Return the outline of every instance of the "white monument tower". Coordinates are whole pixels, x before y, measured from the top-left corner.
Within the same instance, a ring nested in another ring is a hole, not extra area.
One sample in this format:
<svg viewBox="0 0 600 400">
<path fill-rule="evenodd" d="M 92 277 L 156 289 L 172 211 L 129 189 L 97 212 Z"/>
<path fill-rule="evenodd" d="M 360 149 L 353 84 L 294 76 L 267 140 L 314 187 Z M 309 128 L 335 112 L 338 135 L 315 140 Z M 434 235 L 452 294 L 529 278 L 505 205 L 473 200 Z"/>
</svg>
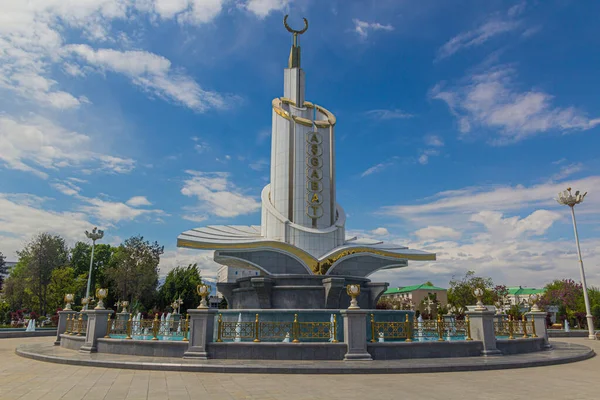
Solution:
<svg viewBox="0 0 600 400">
<path fill-rule="evenodd" d="M 335 308 L 345 301 L 350 301 L 339 291 L 349 283 L 362 285 L 364 307 L 374 308 L 378 297 L 387 287 L 387 283 L 372 283 L 366 277 L 379 270 L 408 266 L 408 260 L 422 261 L 435 260 L 435 254 L 377 241 L 345 237 L 345 212 L 336 202 L 335 177 L 335 116 L 326 109 L 305 99 L 305 74 L 301 66 L 301 51 L 298 41 L 299 36 L 308 30 L 308 22 L 304 18 L 304 29 L 297 31 L 289 27 L 286 16 L 283 24 L 292 35 L 292 44 L 287 67 L 284 71 L 283 97 L 277 97 L 272 102 L 271 182 L 262 189 L 262 218 L 260 226 L 240 226 L 234 225 L 201 227 L 184 232 L 178 238 L 178 247 L 215 250 L 214 260 L 224 266 L 219 272 L 218 290 L 224 295 L 232 308 Z"/>
<path fill-rule="evenodd" d="M 293 35 L 293 42 L 287 67 L 284 71 L 284 96 L 273 100 L 272 105 L 273 109 L 271 167 L 271 183 L 265 187 L 262 193 L 262 236 L 268 239 L 286 242 L 304 250 L 315 257 L 319 257 L 330 250 L 342 245 L 345 239 L 345 214 L 336 202 L 335 187 L 335 165 L 334 161 L 335 117 L 326 109 L 305 100 L 305 74 L 301 66 L 301 49 L 298 43 L 298 36 L 307 30 L 308 22 L 304 18 L 305 26 L 301 31 L 295 31 L 287 25 L 287 15 L 284 20 L 284 25 Z"/>
</svg>

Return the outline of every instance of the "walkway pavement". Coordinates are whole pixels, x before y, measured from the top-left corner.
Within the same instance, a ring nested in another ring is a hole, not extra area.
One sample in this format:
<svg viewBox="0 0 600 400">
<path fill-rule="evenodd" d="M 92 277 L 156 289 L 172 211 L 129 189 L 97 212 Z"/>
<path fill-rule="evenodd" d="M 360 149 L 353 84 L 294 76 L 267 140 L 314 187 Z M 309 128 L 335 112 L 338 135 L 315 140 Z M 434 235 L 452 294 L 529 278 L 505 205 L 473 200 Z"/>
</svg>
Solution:
<svg viewBox="0 0 600 400">
<path fill-rule="evenodd" d="M 128 370 L 85 367 L 47 363 L 19 357 L 14 352 L 15 347 L 22 343 L 45 343 L 49 338 L 31 338 L 27 339 L 0 339 L 0 399 L 45 399 L 199 399 L 210 400 L 233 399 L 282 399 L 289 400 L 312 399 L 385 399 L 400 398 L 408 400 L 415 399 L 493 399 L 594 399 L 600 392 L 600 356 L 581 362 L 554 366 L 498 371 L 454 372 L 432 374 L 386 375 L 323 375 L 231 374 Z M 560 341 L 588 345 L 600 354 L 600 341 L 590 341 L 578 338 L 566 339 Z"/>
</svg>

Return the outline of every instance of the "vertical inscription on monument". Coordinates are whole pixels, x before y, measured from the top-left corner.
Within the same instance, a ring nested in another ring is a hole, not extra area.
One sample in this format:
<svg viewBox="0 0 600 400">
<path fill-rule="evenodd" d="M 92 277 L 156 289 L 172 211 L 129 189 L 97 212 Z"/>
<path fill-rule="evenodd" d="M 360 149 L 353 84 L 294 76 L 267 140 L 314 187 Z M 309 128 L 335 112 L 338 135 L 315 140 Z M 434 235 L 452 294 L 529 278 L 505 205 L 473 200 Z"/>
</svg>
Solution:
<svg viewBox="0 0 600 400">
<path fill-rule="evenodd" d="M 313 219 L 313 226 L 316 226 L 316 220 L 323 216 L 322 201 L 322 195 L 323 185 L 322 181 L 323 175 L 322 169 L 323 165 L 323 161 L 322 157 L 323 153 L 322 142 L 323 139 L 320 133 L 316 131 L 306 133 L 307 149 L 307 209 L 306 214 Z"/>
</svg>

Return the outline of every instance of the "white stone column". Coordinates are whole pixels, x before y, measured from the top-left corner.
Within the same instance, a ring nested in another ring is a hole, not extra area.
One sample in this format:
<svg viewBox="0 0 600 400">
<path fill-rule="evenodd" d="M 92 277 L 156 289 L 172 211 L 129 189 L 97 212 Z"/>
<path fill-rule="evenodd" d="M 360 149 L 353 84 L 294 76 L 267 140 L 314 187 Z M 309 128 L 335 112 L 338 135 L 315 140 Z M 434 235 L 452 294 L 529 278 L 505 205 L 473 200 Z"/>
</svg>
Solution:
<svg viewBox="0 0 600 400">
<path fill-rule="evenodd" d="M 534 320 L 535 328 L 535 332 L 538 337 L 544 339 L 544 347 L 548 349 L 552 347 L 549 343 L 547 328 L 546 321 L 546 317 L 547 313 L 542 311 L 540 312 L 527 312 L 526 315 L 528 322 L 532 317 Z M 531 335 L 534 332 L 530 332 L 530 327 L 528 324 L 528 331 Z"/>
<path fill-rule="evenodd" d="M 60 345 L 61 338 L 61 334 L 65 333 L 66 329 L 66 325 L 67 317 L 69 317 L 72 315 L 76 315 L 77 313 L 76 311 L 72 310 L 64 310 L 58 312 L 59 318 L 57 329 L 57 334 L 56 339 L 54 343 L 54 345 Z"/>
<path fill-rule="evenodd" d="M 190 317 L 189 344 L 183 358 L 208 359 L 207 345 L 213 341 L 214 327 L 214 320 L 217 310 L 213 309 L 188 309 L 187 311 Z"/>
<path fill-rule="evenodd" d="M 369 361 L 373 359 L 367 349 L 367 340 L 366 323 L 367 311 L 360 310 L 341 310 L 344 323 L 344 341 L 347 346 L 347 352 L 344 357 L 344 360 L 355 361 L 353 360 L 365 361 Z"/>
<path fill-rule="evenodd" d="M 497 349 L 494 325 L 495 315 L 494 311 L 484 310 L 486 311 L 468 311 L 467 314 L 469 316 L 471 332 L 471 336 L 473 340 L 480 341 L 483 343 L 482 355 L 486 356 L 501 355 L 501 352 Z"/>
<path fill-rule="evenodd" d="M 97 351 L 97 339 L 105 336 L 106 334 L 108 323 L 108 316 L 112 314 L 114 310 L 97 310 L 92 310 L 83 311 L 87 316 L 87 323 L 85 343 L 80 347 L 80 352 L 84 352 L 89 353 Z"/>
</svg>

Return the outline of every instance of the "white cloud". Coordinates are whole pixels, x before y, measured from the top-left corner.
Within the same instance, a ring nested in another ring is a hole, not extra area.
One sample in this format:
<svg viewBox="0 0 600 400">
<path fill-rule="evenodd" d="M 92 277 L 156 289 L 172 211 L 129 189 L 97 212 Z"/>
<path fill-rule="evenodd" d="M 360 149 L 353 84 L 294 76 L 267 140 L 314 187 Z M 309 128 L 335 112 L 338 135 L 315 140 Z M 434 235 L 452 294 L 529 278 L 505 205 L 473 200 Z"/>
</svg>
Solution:
<svg viewBox="0 0 600 400">
<path fill-rule="evenodd" d="M 522 24 L 518 21 L 494 19 L 488 21 L 474 30 L 464 32 L 454 37 L 447 42 L 438 50 L 436 60 L 440 60 L 450 56 L 463 49 L 481 45 L 492 38 L 501 34 L 513 31 L 519 28 Z"/>
<path fill-rule="evenodd" d="M 498 242 L 510 239 L 515 239 L 523 235 L 543 235 L 551 227 L 553 223 L 560 219 L 563 215 L 556 212 L 541 209 L 535 211 L 527 217 L 521 219 L 517 216 L 509 217 L 505 218 L 501 212 L 493 211 L 482 211 L 471 216 L 470 220 L 482 224 L 486 228 L 488 232 L 480 237 Z"/>
<path fill-rule="evenodd" d="M 132 83 L 153 94 L 164 99 L 173 101 L 199 112 L 203 112 L 210 108 L 227 108 L 227 103 L 224 97 L 218 93 L 204 90 L 190 77 L 172 69 L 170 60 L 161 56 L 144 51 L 120 51 L 109 49 L 102 49 L 94 50 L 89 45 L 68 45 L 63 47 L 63 54 L 67 55 L 72 54 L 78 56 L 90 65 L 96 67 L 100 71 L 106 70 L 122 74 L 130 78 Z"/>
<path fill-rule="evenodd" d="M 52 187 L 64 194 L 70 196 L 74 196 L 80 193 L 81 188 L 71 182 L 67 181 L 63 181 L 63 182 L 58 181 L 51 184 Z"/>
<path fill-rule="evenodd" d="M 250 164 L 249 165 L 250 168 L 256 171 L 261 171 L 265 169 L 265 168 L 269 166 L 269 161 L 266 159 L 260 159 Z"/>
<path fill-rule="evenodd" d="M 370 234 L 377 236 L 387 236 L 390 234 L 388 230 L 386 228 L 382 227 L 379 227 L 369 232 L 372 233 Z"/>
<path fill-rule="evenodd" d="M 173 248 L 171 249 L 165 248 L 165 251 L 161 258 L 159 266 L 160 270 L 160 276 L 164 276 L 168 274 L 168 272 L 178 266 L 185 266 L 196 263 L 198 264 L 202 278 L 214 281 L 217 277 L 217 272 L 221 265 L 213 261 L 214 251 L 202 250 L 197 250 L 182 248 Z"/>
<path fill-rule="evenodd" d="M 44 178 L 48 177 L 47 170 L 55 170 L 68 167 L 76 167 L 87 165 L 97 170 L 104 170 L 117 173 L 126 173 L 132 170 L 135 164 L 134 160 L 98 153 L 90 149 L 94 147 L 92 137 L 68 130 L 40 116 L 32 115 L 20 120 L 6 115 L 0 116 L 0 159 L 7 168 L 34 173 L 38 176 Z"/>
<path fill-rule="evenodd" d="M 441 239 L 458 239 L 461 237 L 461 233 L 454 229 L 449 227 L 443 226 L 428 226 L 415 231 L 414 233 L 418 238 L 422 240 Z"/>
<path fill-rule="evenodd" d="M 253 13 L 260 18 L 264 18 L 272 12 L 284 10 L 289 4 L 292 0 L 248 0 L 243 6 L 244 8 Z"/>
<path fill-rule="evenodd" d="M 444 146 L 444 142 L 442 138 L 440 136 L 436 135 L 428 135 L 425 137 L 425 141 L 426 145 L 433 147 L 442 147 Z"/>
<path fill-rule="evenodd" d="M 380 30 L 387 31 L 393 31 L 394 27 L 388 24 L 387 25 L 383 25 L 377 22 L 371 23 L 359 20 L 360 19 L 353 19 L 354 27 L 354 31 L 363 39 L 367 37 L 370 31 L 376 31 Z"/>
<path fill-rule="evenodd" d="M 371 110 L 366 112 L 367 115 L 373 118 L 381 120 L 402 119 L 406 119 L 414 117 L 414 115 L 410 114 L 398 109 L 377 109 Z"/>
<path fill-rule="evenodd" d="M 435 156 L 439 155 L 439 151 L 435 149 L 427 149 L 419 156 L 418 161 L 420 164 L 424 165 L 428 163 L 431 156 Z"/>
<path fill-rule="evenodd" d="M 120 21 L 129 22 L 146 13 L 164 18 L 177 14 L 181 23 L 201 24 L 212 21 L 221 11 L 223 4 L 228 0 L 138 0 L 134 1 L 108 0 L 87 1 L 75 0 L 34 0 L 30 1 L 2 1 L 0 19 L 0 87 L 11 90 L 21 97 L 45 106 L 61 109 L 75 108 L 90 101 L 84 96 L 75 95 L 61 90 L 57 81 L 51 77 L 54 65 L 60 65 L 67 75 L 83 78 L 92 69 L 74 62 L 71 58 L 73 51 L 97 69 L 104 69 L 124 74 L 135 84 L 154 95 L 178 103 L 197 111 L 225 107 L 225 99 L 217 93 L 204 90 L 190 77 L 170 67 L 170 62 L 164 58 L 144 51 L 122 51 L 107 49 L 94 50 L 88 45 L 66 44 L 65 32 L 72 30 L 83 32 L 83 36 L 91 42 L 115 42 L 115 36 L 121 44 L 124 40 L 122 32 L 111 32 L 113 22 Z"/>
<path fill-rule="evenodd" d="M 180 23 L 201 24 L 210 22 L 219 15 L 222 10 L 223 6 L 228 0 L 187 0 L 191 7 L 186 11 L 178 16 L 178 20 Z"/>
<path fill-rule="evenodd" d="M 513 211 L 528 208 L 551 207 L 560 208 L 555 199 L 559 192 L 565 190 L 567 185 L 584 191 L 589 188 L 600 187 L 600 176 L 591 176 L 566 183 L 552 182 L 529 186 L 518 185 L 514 186 L 498 185 L 483 187 L 470 187 L 452 191 L 441 192 L 421 204 L 409 205 L 399 205 L 383 207 L 379 212 L 385 215 L 396 216 L 404 218 L 410 218 L 428 215 L 436 217 L 443 214 L 454 215 L 463 215 L 467 216 L 484 211 Z M 586 203 L 578 208 L 579 213 L 600 211 L 600 199 L 586 199 Z"/>
<path fill-rule="evenodd" d="M 431 97 L 445 101 L 452 112 L 458 119 L 461 133 L 468 133 L 475 126 L 491 129 L 497 132 L 499 137 L 493 140 L 493 144 L 503 144 L 512 143 L 542 132 L 553 130 L 567 131 L 572 130 L 588 130 L 600 124 L 600 118 L 590 119 L 582 112 L 573 107 L 564 108 L 552 106 L 552 96 L 544 92 L 535 90 L 519 91 L 513 80 L 514 70 L 506 65 L 491 69 L 488 73 L 476 74 L 468 77 L 465 84 L 444 90 L 440 84 L 436 85 L 431 91 Z"/>
<path fill-rule="evenodd" d="M 229 180 L 230 174 L 223 172 L 203 172 L 189 170 L 185 172 L 192 176 L 184 181 L 184 185 L 180 192 L 187 197 L 196 197 L 200 203 L 190 211 L 199 211 L 205 214 L 211 214 L 219 217 L 230 218 L 253 213 L 260 209 L 260 203 L 254 197 L 246 195 L 235 185 Z"/>
<path fill-rule="evenodd" d="M 372 174 L 380 172 L 384 170 L 393 164 L 392 162 L 383 162 L 375 165 L 369 168 L 362 173 L 361 176 L 362 177 L 368 176 Z"/>
<path fill-rule="evenodd" d="M 98 219 L 107 223 L 116 223 L 122 221 L 130 221 L 142 215 L 164 215 L 164 211 L 160 210 L 140 209 L 121 202 L 116 202 L 104 200 L 97 198 L 87 198 L 79 195 L 79 199 L 88 204 L 79 206 L 79 209 L 89 214 L 95 215 Z"/>
<path fill-rule="evenodd" d="M 61 212 L 48 210 L 49 199 L 26 194 L 16 194 L 0 193 L 0 250 L 11 260 L 17 260 L 16 251 L 21 249 L 27 240 L 37 233 L 46 232 L 63 235 L 70 243 L 86 239 L 83 232 L 95 226 L 84 213 L 67 211 Z"/>
<path fill-rule="evenodd" d="M 167 215 L 164 211 L 157 209 L 141 209 L 136 207 L 144 206 L 148 206 L 152 204 L 145 196 L 135 196 L 131 198 L 125 203 L 120 202 L 87 197 L 80 194 L 81 188 L 67 180 L 65 181 L 56 181 L 50 185 L 65 195 L 71 196 L 79 201 L 79 204 L 72 206 L 72 208 L 82 211 L 87 214 L 95 216 L 100 222 L 110 225 L 122 221 L 130 221 L 142 215 L 151 215 L 160 216 Z"/>
<path fill-rule="evenodd" d="M 126 204 L 136 207 L 137 206 L 149 206 L 153 204 L 144 196 L 134 196 L 127 201 Z"/>
<path fill-rule="evenodd" d="M 574 174 L 583 170 L 584 168 L 582 163 L 572 163 L 568 165 L 563 165 L 560 169 L 560 171 L 552 176 L 553 181 L 554 180 L 562 180 Z"/>
</svg>

